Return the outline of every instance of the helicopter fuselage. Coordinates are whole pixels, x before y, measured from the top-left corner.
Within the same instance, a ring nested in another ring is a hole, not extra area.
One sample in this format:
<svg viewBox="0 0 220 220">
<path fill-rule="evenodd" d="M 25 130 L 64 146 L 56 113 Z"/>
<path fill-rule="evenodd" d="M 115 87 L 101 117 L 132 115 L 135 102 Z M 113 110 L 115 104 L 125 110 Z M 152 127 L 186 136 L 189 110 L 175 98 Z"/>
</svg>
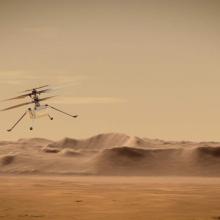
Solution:
<svg viewBox="0 0 220 220">
<path fill-rule="evenodd" d="M 28 111 L 29 115 L 31 119 L 35 119 L 37 118 L 44 117 L 48 116 L 48 106 L 46 105 L 41 105 L 38 103 L 37 105 L 35 104 L 34 108 L 29 108 Z"/>
</svg>

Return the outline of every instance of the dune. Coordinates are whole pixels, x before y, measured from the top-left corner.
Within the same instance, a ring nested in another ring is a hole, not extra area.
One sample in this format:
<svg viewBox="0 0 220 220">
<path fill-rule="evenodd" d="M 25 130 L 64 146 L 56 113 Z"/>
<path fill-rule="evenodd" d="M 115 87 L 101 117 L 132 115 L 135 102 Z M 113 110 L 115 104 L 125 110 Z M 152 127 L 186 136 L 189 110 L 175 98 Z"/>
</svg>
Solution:
<svg viewBox="0 0 220 220">
<path fill-rule="evenodd" d="M 220 147 L 212 147 L 208 146 L 206 147 L 198 147 L 197 149 L 198 153 L 202 156 L 210 156 L 218 158 L 219 157 L 220 159 Z"/>
<path fill-rule="evenodd" d="M 75 156 L 82 156 L 82 154 L 78 152 L 71 149 L 65 148 L 67 149 L 64 149 L 59 152 L 60 154 L 61 155 L 74 157 Z"/>
<path fill-rule="evenodd" d="M 16 156 L 15 154 L 9 154 L 5 155 L 1 155 L 0 157 L 0 160 L 2 165 L 5 166 L 10 164 L 15 160 Z"/>
<path fill-rule="evenodd" d="M 100 134 L 90 138 L 81 140 L 74 139 L 68 138 L 64 138 L 63 140 L 49 144 L 50 147 L 57 148 L 68 148 L 88 150 L 90 149 L 93 150 L 98 150 L 107 148 L 111 147 L 115 147 L 124 145 L 130 138 L 129 136 L 122 134 L 115 133 L 112 133 L 108 134 Z"/>
<path fill-rule="evenodd" d="M 187 176 L 219 176 L 220 160 L 219 149 L 206 148 L 202 147 L 189 149 L 172 148 L 164 149 L 142 149 L 126 147 L 120 147 L 122 148 L 107 149 L 100 153 L 97 157 L 95 162 L 97 171 L 97 173 L 105 175 L 148 175 L 152 176 L 157 175 L 164 175 Z"/>
<path fill-rule="evenodd" d="M 47 147 L 43 147 L 42 150 L 43 152 L 50 153 L 56 153 L 60 152 L 60 150 L 55 148 L 53 148 L 46 146 Z"/>
<path fill-rule="evenodd" d="M 0 147 L 3 146 L 15 143 L 11 141 L 0 141 Z"/>
<path fill-rule="evenodd" d="M 14 142 L 0 141 L 0 173 L 15 173 L 19 174 L 27 173 L 85 175 L 139 175 L 143 176 L 162 175 L 172 175 L 183 176 L 187 175 L 194 176 L 220 176 L 219 172 L 220 166 L 220 143 L 216 142 L 208 142 L 172 141 L 165 141 L 158 139 L 143 138 L 116 133 L 111 133 L 107 134 L 101 134 L 85 139 L 79 139 L 65 138 L 59 141 L 53 141 L 41 138 L 23 139 Z"/>
<path fill-rule="evenodd" d="M 52 141 L 47 139 L 41 138 L 32 138 L 30 139 L 20 139 L 16 142 L 19 144 L 34 146 L 46 146 L 51 143 L 52 143 Z"/>
</svg>

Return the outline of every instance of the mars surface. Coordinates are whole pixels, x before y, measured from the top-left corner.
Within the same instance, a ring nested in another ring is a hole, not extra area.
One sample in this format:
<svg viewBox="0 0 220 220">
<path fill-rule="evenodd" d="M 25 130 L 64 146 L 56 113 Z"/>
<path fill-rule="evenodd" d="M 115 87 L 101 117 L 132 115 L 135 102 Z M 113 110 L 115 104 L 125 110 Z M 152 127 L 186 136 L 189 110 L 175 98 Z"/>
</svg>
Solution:
<svg viewBox="0 0 220 220">
<path fill-rule="evenodd" d="M 19 219 L 70 220 L 133 220 L 137 219 L 144 220 L 158 220 L 162 219 L 171 220 L 203 220 L 220 219 L 220 211 L 219 207 L 220 195 L 220 179 L 216 178 L 206 178 L 144 177 L 66 177 L 24 176 L 5 177 L 1 177 L 0 188 L 0 219 L 15 220 Z"/>
<path fill-rule="evenodd" d="M 133 137 L 122 134 L 113 133 L 109 134 L 102 134 L 86 139 L 80 140 L 68 138 L 58 141 L 53 141 L 39 138 L 27 139 L 21 139 L 17 141 L 0 141 L 0 219 L 15 220 L 19 219 L 70 220 L 128 220 L 139 219 L 158 220 L 162 219 L 169 220 L 203 220 L 220 219 L 220 180 L 219 176 L 220 160 L 220 143 L 214 142 L 162 141 L 164 140 Z"/>
</svg>

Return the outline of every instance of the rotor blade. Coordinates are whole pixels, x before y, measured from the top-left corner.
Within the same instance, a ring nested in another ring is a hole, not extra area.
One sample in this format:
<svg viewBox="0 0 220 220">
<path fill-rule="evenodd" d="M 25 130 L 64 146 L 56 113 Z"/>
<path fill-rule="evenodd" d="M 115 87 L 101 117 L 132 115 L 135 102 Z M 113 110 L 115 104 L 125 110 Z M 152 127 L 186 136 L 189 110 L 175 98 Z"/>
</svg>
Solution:
<svg viewBox="0 0 220 220">
<path fill-rule="evenodd" d="M 34 103 L 31 101 L 32 102 L 28 102 L 20 104 L 6 108 L 1 110 L 2 111 L 4 111 L 16 108 L 27 105 Z"/>
<path fill-rule="evenodd" d="M 28 94 L 21 95 L 19 96 L 4 100 L 2 101 L 8 101 L 12 100 L 21 99 L 29 96 L 33 94 L 32 93 L 28 93 Z M 37 94 L 45 93 L 50 91 L 52 89 L 43 89 L 45 90 L 37 91 Z"/>
<path fill-rule="evenodd" d="M 55 97 L 57 96 L 49 96 L 51 97 L 47 97 L 39 99 L 39 101 L 42 101 L 50 99 Z"/>
<path fill-rule="evenodd" d="M 8 99 L 2 101 L 8 101 L 12 100 L 21 99 L 26 97 L 30 95 L 31 95 L 31 93 L 27 93 L 29 94 L 26 94 L 15 97 Z"/>
<path fill-rule="evenodd" d="M 50 89 L 43 89 L 45 90 L 37 91 L 37 94 L 46 93 L 52 90 Z"/>
<path fill-rule="evenodd" d="M 24 92 L 28 92 L 33 90 L 34 89 L 39 89 L 44 88 L 50 86 L 48 85 L 44 85 L 42 86 L 30 89 L 23 91 Z"/>
</svg>

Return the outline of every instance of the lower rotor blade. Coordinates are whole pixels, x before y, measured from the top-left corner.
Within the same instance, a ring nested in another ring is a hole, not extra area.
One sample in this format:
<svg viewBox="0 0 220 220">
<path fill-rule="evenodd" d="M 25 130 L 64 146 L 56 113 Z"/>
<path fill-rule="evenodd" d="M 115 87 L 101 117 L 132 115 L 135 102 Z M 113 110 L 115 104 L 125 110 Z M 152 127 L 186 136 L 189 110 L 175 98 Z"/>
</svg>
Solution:
<svg viewBox="0 0 220 220">
<path fill-rule="evenodd" d="M 5 111 L 9 110 L 23 106 L 28 105 L 34 103 L 32 101 L 30 102 L 28 102 L 16 105 L 3 109 L 0 111 Z"/>
<path fill-rule="evenodd" d="M 12 100 L 21 99 L 27 97 L 31 95 L 31 93 L 27 93 L 29 94 L 26 94 L 15 97 L 8 99 L 2 101 L 8 101 Z"/>
</svg>

